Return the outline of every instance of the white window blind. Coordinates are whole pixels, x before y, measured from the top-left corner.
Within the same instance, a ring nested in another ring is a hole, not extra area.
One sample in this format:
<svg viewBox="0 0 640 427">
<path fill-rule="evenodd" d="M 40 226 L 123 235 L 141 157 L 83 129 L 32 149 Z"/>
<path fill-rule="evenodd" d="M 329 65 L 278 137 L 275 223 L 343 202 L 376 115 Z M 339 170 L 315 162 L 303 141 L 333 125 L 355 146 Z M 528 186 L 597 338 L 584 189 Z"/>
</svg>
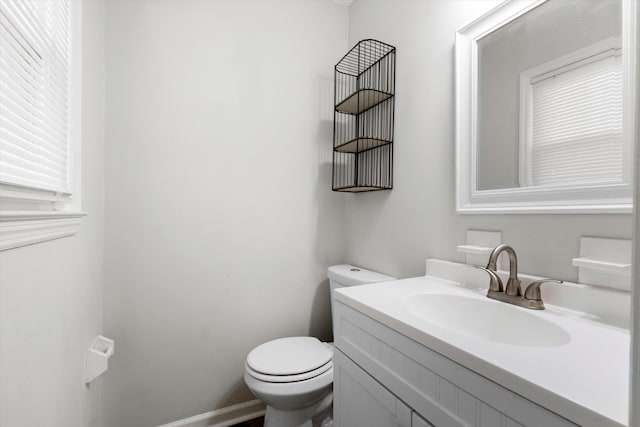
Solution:
<svg viewBox="0 0 640 427">
<path fill-rule="evenodd" d="M 15 185 L 61 193 L 70 193 L 69 162 L 70 156 L 70 5 L 68 0 L 0 0 L 0 183 Z"/>
<path fill-rule="evenodd" d="M 548 73 L 531 81 L 531 123 L 529 149 L 529 177 L 531 185 L 615 182 L 623 179 L 623 151 L 622 76 L 621 57 L 616 49 L 611 48 L 608 52 L 580 61 L 555 72 Z"/>
</svg>

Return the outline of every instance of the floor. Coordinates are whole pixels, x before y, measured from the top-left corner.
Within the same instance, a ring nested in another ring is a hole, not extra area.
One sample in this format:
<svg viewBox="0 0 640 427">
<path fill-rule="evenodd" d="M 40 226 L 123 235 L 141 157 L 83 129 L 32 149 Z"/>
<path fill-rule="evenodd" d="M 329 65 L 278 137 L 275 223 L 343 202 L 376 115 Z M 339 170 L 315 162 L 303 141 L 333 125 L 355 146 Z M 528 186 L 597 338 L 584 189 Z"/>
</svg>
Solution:
<svg viewBox="0 0 640 427">
<path fill-rule="evenodd" d="M 264 423 L 264 417 L 259 417 L 261 418 L 258 418 L 247 421 L 237 424 L 231 427 L 263 427 Z"/>
</svg>

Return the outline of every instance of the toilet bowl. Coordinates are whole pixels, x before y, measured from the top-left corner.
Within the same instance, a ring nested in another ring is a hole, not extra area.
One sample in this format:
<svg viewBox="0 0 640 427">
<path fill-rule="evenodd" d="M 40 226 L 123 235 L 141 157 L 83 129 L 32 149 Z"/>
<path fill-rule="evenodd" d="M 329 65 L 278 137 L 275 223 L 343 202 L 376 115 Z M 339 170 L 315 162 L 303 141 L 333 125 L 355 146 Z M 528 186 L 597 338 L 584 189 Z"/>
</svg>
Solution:
<svg viewBox="0 0 640 427">
<path fill-rule="evenodd" d="M 331 425 L 332 408 L 333 362 L 333 344 L 324 343 L 313 337 L 288 337 L 267 342 L 253 349 L 246 358 L 244 381 L 254 395 L 266 404 L 265 427 L 323 427 Z M 339 287 L 386 281 L 396 280 L 391 277 L 349 265 L 330 266 L 328 273 L 332 292 Z"/>
<path fill-rule="evenodd" d="M 245 382 L 254 395 L 264 402 L 267 406 L 265 417 L 265 426 L 299 427 L 310 427 L 321 424 L 323 415 L 329 415 L 332 403 L 333 364 L 332 360 L 333 350 L 331 346 L 312 337 L 290 337 L 270 341 L 257 347 L 249 353 L 246 364 L 245 375 Z"/>
</svg>

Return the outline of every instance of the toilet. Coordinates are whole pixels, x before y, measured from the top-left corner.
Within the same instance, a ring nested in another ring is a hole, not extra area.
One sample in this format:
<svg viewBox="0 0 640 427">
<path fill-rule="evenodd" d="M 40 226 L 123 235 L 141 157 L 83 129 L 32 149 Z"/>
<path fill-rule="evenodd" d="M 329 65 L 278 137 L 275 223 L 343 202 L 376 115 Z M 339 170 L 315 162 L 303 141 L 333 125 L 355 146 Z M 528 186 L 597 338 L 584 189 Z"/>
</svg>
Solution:
<svg viewBox="0 0 640 427">
<path fill-rule="evenodd" d="M 255 348 L 247 356 L 244 379 L 248 387 L 256 397 L 263 401 L 267 406 L 264 427 L 328 427 L 332 426 L 333 343 L 324 343 L 313 337 L 288 337 L 270 341 Z M 334 289 L 346 286 L 350 286 L 395 280 L 395 278 L 350 265 L 343 264 L 328 267 L 328 275 L 332 295 Z"/>
</svg>

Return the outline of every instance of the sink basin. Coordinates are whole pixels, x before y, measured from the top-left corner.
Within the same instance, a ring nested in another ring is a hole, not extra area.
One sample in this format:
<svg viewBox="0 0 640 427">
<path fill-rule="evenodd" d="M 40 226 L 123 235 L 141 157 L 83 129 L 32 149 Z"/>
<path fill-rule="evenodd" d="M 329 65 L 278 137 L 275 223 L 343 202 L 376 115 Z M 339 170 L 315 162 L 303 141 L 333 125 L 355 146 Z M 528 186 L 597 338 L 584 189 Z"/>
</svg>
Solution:
<svg viewBox="0 0 640 427">
<path fill-rule="evenodd" d="M 454 294 L 429 294 L 412 295 L 405 298 L 405 303 L 408 309 L 412 314 L 433 325 L 456 333 L 510 345 L 537 347 L 550 347 L 566 345 L 571 337 L 563 328 L 545 319 L 540 315 L 528 312 L 524 309 L 499 302 L 481 298 Z"/>
</svg>

